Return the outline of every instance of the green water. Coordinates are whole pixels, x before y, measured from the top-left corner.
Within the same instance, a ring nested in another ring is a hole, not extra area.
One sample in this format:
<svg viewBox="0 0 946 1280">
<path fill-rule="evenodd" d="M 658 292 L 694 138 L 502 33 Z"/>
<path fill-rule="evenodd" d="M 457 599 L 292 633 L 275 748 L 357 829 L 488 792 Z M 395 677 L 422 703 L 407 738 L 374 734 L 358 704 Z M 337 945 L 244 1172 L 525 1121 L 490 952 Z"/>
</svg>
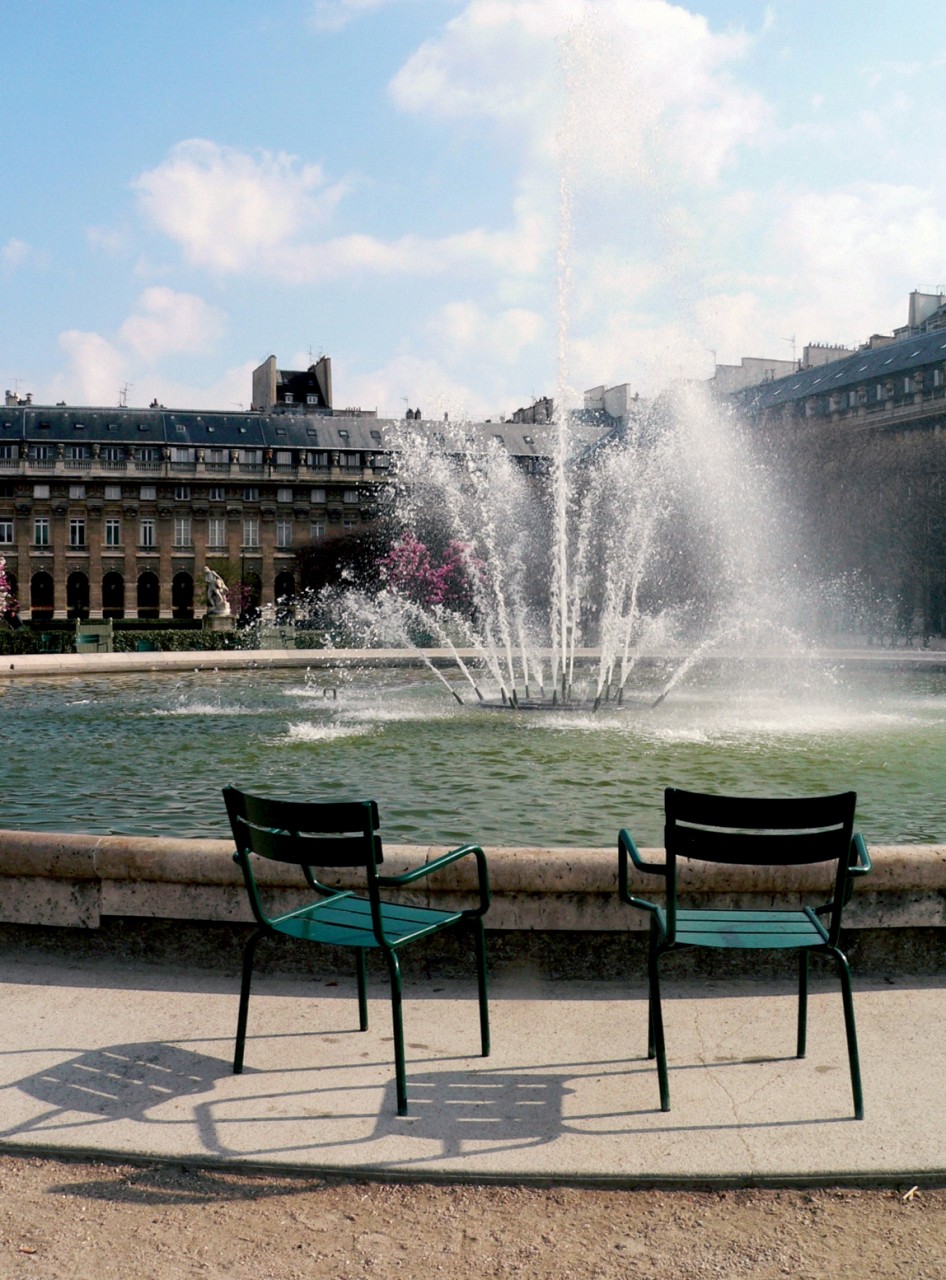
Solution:
<svg viewBox="0 0 946 1280">
<path fill-rule="evenodd" d="M 868 839 L 880 843 L 946 841 L 946 674 L 938 671 L 834 671 L 790 685 L 770 675 L 741 690 L 702 682 L 677 689 L 655 710 L 516 715 L 458 706 L 436 680 L 418 673 L 195 672 L 184 675 L 96 677 L 14 682 L 0 689 L 0 828 L 205 837 L 227 835 L 220 789 L 226 782 L 267 793 L 310 798 L 377 798 L 388 841 L 442 845 L 472 839 L 488 845 L 610 846 L 623 825 L 644 845 L 661 844 L 662 794 L 666 784 L 742 794 L 802 794 L 854 788 L 858 793 L 858 822 Z"/>
</svg>

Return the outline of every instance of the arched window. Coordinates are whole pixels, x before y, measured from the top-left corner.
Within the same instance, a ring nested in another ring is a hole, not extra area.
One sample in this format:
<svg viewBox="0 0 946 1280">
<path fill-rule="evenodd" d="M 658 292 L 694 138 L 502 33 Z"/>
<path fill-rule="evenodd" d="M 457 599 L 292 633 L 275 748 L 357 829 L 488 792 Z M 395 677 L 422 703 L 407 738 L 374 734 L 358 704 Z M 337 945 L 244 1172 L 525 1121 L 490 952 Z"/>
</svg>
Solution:
<svg viewBox="0 0 946 1280">
<path fill-rule="evenodd" d="M 242 603 L 242 615 L 245 620 L 254 618 L 258 615 L 262 594 L 262 581 L 260 575 L 252 570 L 246 570 L 243 580 Z"/>
<path fill-rule="evenodd" d="M 71 619 L 87 619 L 89 615 L 89 580 L 85 573 L 75 571 L 69 575 L 66 586 L 67 608 L 67 616 Z"/>
<path fill-rule="evenodd" d="M 124 618 L 124 604 L 125 588 L 123 575 L 116 571 L 110 571 L 103 576 L 102 592 L 103 618 Z"/>
<path fill-rule="evenodd" d="M 293 574 L 287 571 L 278 574 L 275 579 L 276 619 L 279 624 L 291 622 L 293 615 L 293 598 L 295 594 L 295 583 Z"/>
<path fill-rule="evenodd" d="M 194 584 L 192 576 L 188 573 L 182 571 L 175 575 L 172 582 L 172 616 L 177 619 L 193 618 L 194 606 Z"/>
<path fill-rule="evenodd" d="M 39 571 L 32 576 L 30 588 L 30 599 L 31 617 L 32 621 L 49 622 L 52 618 L 54 607 L 54 584 L 52 576 L 47 571 Z"/>
<path fill-rule="evenodd" d="M 146 570 L 139 576 L 137 584 L 137 610 L 139 618 L 148 619 L 157 619 L 159 615 L 159 579 L 153 571 Z"/>
</svg>

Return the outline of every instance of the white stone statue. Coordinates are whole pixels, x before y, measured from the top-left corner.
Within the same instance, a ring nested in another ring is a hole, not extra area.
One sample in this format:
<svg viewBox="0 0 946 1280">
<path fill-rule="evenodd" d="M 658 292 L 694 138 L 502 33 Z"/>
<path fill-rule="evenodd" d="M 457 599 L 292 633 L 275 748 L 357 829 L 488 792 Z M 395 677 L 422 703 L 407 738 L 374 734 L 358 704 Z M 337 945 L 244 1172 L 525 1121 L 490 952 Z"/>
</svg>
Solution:
<svg viewBox="0 0 946 1280">
<path fill-rule="evenodd" d="M 214 616 L 227 617 L 231 616 L 231 608 L 229 598 L 229 592 L 222 578 L 209 567 L 204 567 L 207 595 L 207 613 Z"/>
</svg>

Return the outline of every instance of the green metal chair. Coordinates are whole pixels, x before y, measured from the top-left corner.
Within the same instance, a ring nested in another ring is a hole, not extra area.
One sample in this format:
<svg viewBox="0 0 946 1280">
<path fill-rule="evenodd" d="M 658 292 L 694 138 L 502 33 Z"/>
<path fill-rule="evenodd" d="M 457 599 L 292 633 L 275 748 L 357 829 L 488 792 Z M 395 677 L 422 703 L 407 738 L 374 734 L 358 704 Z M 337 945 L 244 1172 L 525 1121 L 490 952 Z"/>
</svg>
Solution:
<svg viewBox="0 0 946 1280">
<path fill-rule="evenodd" d="M 368 1029 L 366 951 L 380 948 L 389 970 L 392 1005 L 398 1115 L 408 1114 L 402 1019 L 402 985 L 397 951 L 407 944 L 456 926 L 473 926 L 478 978 L 481 1044 L 483 1057 L 490 1052 L 484 925 L 482 919 L 490 903 L 488 868 L 482 848 L 467 844 L 402 875 L 384 876 L 377 871 L 383 857 L 377 805 L 374 801 L 327 803 L 272 800 L 246 794 L 229 785 L 223 792 L 236 846 L 234 859 L 242 869 L 251 907 L 258 926 L 245 945 L 233 1071 L 242 1072 L 251 979 L 256 948 L 262 937 L 282 935 L 301 940 L 356 949 L 360 1030 Z M 448 911 L 392 903 L 381 898 L 381 889 L 401 889 L 468 855 L 477 861 L 479 904 L 476 908 Z M 308 886 L 318 897 L 306 906 L 280 916 L 267 914 L 254 872 L 253 856 L 299 866 Z M 365 868 L 367 897 L 333 889 L 317 880 L 313 868 Z"/>
<path fill-rule="evenodd" d="M 799 994 L 796 1056 L 805 1057 L 809 955 L 820 952 L 833 958 L 841 984 L 855 1117 L 863 1118 L 863 1102 L 849 964 L 839 945 L 842 912 L 852 893 L 853 879 L 871 871 L 870 857 L 861 835 L 853 833 L 856 793 L 811 798 L 771 799 L 729 798 L 668 788 L 665 793 L 665 862 L 644 862 L 627 830 L 619 832 L 619 895 L 624 902 L 650 913 L 648 1056 L 657 1060 L 661 1110 L 670 1111 L 669 1088 L 658 967 L 664 954 L 685 947 L 763 950 L 797 949 Z M 677 902 L 677 861 L 680 857 L 707 862 L 775 867 L 834 862 L 832 897 L 818 906 L 785 911 L 682 909 Z M 635 896 L 629 891 L 629 862 L 639 871 L 662 877 L 666 891 L 665 907 Z"/>
</svg>

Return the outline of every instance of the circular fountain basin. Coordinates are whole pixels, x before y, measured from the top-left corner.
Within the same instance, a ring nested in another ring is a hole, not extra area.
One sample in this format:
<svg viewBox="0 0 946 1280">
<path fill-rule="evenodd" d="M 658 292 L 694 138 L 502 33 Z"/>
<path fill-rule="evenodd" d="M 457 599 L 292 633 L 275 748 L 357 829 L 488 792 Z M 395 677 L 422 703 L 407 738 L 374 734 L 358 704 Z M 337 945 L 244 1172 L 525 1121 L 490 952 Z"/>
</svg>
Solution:
<svg viewBox="0 0 946 1280">
<path fill-rule="evenodd" d="M 259 792 L 311 798 L 372 797 L 379 802 L 389 842 L 440 845 L 472 839 L 491 846 L 607 847 L 625 825 L 642 845 L 661 844 L 663 789 L 668 785 L 741 794 L 808 794 L 852 788 L 859 793 L 859 826 L 877 843 L 938 843 L 946 837 L 946 674 L 941 670 L 826 669 L 787 684 L 785 670 L 776 662 L 742 688 L 716 674 L 677 688 L 659 706 L 632 714 L 614 706 L 480 714 L 473 699 L 460 707 L 437 679 L 404 669 L 214 672 L 23 679 L 2 688 L 0 771 L 3 828 L 210 837 L 228 834 L 220 790 L 226 782 Z"/>
</svg>

